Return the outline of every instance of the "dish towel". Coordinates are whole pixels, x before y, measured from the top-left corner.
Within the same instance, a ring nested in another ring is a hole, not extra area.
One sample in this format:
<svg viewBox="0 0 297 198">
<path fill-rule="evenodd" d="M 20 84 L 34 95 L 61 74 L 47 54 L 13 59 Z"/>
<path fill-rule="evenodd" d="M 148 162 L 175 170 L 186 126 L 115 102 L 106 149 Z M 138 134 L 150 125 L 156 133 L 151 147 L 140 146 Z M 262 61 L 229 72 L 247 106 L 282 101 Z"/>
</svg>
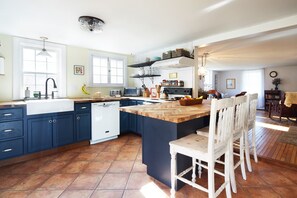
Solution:
<svg viewBox="0 0 297 198">
<path fill-rule="evenodd" d="M 297 92 L 285 92 L 286 96 L 285 95 L 285 100 L 284 105 L 288 107 L 291 107 L 293 103 L 294 104 L 297 104 Z"/>
</svg>

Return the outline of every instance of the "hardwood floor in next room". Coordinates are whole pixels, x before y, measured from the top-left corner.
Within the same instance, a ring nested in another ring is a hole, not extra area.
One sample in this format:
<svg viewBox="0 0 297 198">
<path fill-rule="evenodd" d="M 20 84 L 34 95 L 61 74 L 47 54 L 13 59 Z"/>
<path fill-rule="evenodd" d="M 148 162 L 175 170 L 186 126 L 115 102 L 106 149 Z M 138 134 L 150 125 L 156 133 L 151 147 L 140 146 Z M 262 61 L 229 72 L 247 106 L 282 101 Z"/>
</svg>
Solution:
<svg viewBox="0 0 297 198">
<path fill-rule="evenodd" d="M 297 169 L 297 145 L 280 142 L 279 139 L 280 135 L 287 132 L 290 126 L 297 126 L 297 122 L 291 122 L 284 118 L 279 123 L 278 118 L 272 119 L 268 118 L 268 113 L 264 111 L 257 111 L 256 130 L 256 137 L 258 156 L 264 159 L 272 160 L 276 162 L 285 163 L 289 165 L 295 166 Z M 249 134 L 249 138 L 251 138 L 251 134 Z"/>
<path fill-rule="evenodd" d="M 76 198 L 74 197 L 126 198 L 169 197 L 171 189 L 146 174 L 146 166 L 141 163 L 142 155 L 141 137 L 131 134 L 121 136 L 115 140 L 83 147 L 25 162 L 0 168 L 0 197 L 64 197 Z M 284 167 L 266 160 L 261 157 L 259 163 L 255 163 L 252 159 L 253 173 L 247 173 L 247 180 L 242 180 L 240 169 L 236 169 L 236 178 L 238 189 L 238 193 L 231 196 L 236 197 L 256 197 L 269 198 L 273 197 L 292 198 L 297 197 L 297 169 L 289 166 Z M 265 112 L 258 112 L 257 125 L 257 138 L 259 155 L 267 153 L 278 147 L 276 142 L 274 148 L 272 139 L 283 132 L 271 128 L 274 126 L 286 127 L 292 123 L 285 122 L 279 123 L 266 118 Z M 187 185 L 177 192 L 177 198 L 187 198 L 208 197 L 205 193 Z M 207 172 L 203 172 L 201 179 L 197 179 L 197 183 L 207 186 Z M 215 181 L 217 187 L 223 180 L 223 178 L 218 176 Z M 292 160 L 288 153 L 280 152 L 284 155 Z M 219 197 L 225 197 L 225 192 L 222 192 Z M 295 149 L 294 148 L 291 153 L 293 157 Z M 271 159 L 275 162 L 278 159 Z"/>
</svg>

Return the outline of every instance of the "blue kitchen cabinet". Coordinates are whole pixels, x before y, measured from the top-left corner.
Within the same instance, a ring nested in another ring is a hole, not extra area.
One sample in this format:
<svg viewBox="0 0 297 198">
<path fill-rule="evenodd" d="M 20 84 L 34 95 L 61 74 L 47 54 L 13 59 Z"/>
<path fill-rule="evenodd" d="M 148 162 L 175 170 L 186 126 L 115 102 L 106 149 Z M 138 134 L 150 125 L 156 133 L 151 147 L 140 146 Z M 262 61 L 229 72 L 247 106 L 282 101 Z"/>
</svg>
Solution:
<svg viewBox="0 0 297 198">
<path fill-rule="evenodd" d="M 142 135 L 142 120 L 141 122 L 142 116 L 138 116 L 138 115 L 125 112 L 120 112 L 120 130 L 121 134 L 129 132 L 132 132 L 137 134 Z M 143 105 L 144 101 L 140 100 L 122 100 L 121 102 L 121 106 L 126 106 Z"/>
<path fill-rule="evenodd" d="M 76 139 L 77 141 L 90 140 L 91 138 L 91 103 L 78 103 L 76 104 L 75 105 L 75 114 L 76 112 L 75 119 L 75 123 Z"/>
<path fill-rule="evenodd" d="M 53 139 L 54 137 L 53 146 L 56 147 L 61 146 L 75 142 L 74 141 L 74 137 L 73 114 L 69 114 L 65 115 L 53 116 Z"/>
<path fill-rule="evenodd" d="M 135 114 L 129 114 L 129 129 L 127 129 L 131 132 L 137 133 L 137 115 Z M 130 100 L 129 102 L 129 106 L 133 106 L 137 105 L 137 100 Z"/>
<path fill-rule="evenodd" d="M 53 130 L 52 117 L 48 116 L 50 117 L 46 117 L 38 118 L 28 119 L 28 152 L 30 153 L 39 151 L 49 149 L 53 147 Z"/>
<path fill-rule="evenodd" d="M 72 143 L 74 142 L 74 134 L 73 113 L 69 113 L 67 114 L 49 114 L 34 116 L 28 119 L 28 152 L 30 153 L 44 150 Z"/>
<path fill-rule="evenodd" d="M 76 135 L 77 141 L 90 140 L 91 138 L 91 117 L 90 113 L 79 113 L 81 114 L 76 114 Z"/>
<path fill-rule="evenodd" d="M 129 115 L 130 115 L 129 113 L 120 111 L 120 133 L 123 134 L 129 132 Z M 121 107 L 128 106 L 129 106 L 129 100 L 122 100 L 120 101 L 120 105 Z"/>
<path fill-rule="evenodd" d="M 15 108 L 6 108 L 0 109 L 0 160 L 3 159 L 7 159 L 7 158 L 19 156 L 25 153 L 25 143 L 26 145 L 25 138 L 26 134 L 23 125 L 24 111 L 23 107 L 19 107 Z"/>
</svg>

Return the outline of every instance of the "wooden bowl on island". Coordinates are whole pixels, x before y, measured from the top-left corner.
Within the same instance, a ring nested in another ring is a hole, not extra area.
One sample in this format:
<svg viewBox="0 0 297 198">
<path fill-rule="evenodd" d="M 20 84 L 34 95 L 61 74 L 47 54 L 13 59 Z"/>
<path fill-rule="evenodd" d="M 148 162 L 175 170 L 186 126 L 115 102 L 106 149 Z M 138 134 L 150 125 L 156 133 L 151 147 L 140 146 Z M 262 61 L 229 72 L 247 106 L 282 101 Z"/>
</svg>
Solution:
<svg viewBox="0 0 297 198">
<path fill-rule="evenodd" d="M 188 106 L 193 105 L 202 104 L 203 99 L 201 98 L 193 98 L 189 99 L 180 99 L 179 101 L 180 105 L 184 106 Z"/>
</svg>

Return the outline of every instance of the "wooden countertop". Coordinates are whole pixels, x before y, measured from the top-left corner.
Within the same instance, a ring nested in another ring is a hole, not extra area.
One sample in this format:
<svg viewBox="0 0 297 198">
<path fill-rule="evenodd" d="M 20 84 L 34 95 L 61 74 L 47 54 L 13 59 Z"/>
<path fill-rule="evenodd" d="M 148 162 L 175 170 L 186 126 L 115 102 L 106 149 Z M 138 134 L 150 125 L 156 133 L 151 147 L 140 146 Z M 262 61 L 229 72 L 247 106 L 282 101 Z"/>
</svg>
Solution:
<svg viewBox="0 0 297 198">
<path fill-rule="evenodd" d="M 23 101 L 7 101 L 3 102 L 0 102 L 0 108 L 9 108 L 21 106 L 25 106 L 27 104 Z"/>
<path fill-rule="evenodd" d="M 147 117 L 158 119 L 171 122 L 178 123 L 184 122 L 190 120 L 210 115 L 210 105 L 211 105 L 210 101 L 205 100 L 204 99 L 202 104 L 201 104 L 189 106 L 181 106 L 178 101 L 154 104 L 147 105 L 131 106 L 125 107 L 121 107 L 120 110 L 126 112 L 144 116 Z"/>
</svg>

